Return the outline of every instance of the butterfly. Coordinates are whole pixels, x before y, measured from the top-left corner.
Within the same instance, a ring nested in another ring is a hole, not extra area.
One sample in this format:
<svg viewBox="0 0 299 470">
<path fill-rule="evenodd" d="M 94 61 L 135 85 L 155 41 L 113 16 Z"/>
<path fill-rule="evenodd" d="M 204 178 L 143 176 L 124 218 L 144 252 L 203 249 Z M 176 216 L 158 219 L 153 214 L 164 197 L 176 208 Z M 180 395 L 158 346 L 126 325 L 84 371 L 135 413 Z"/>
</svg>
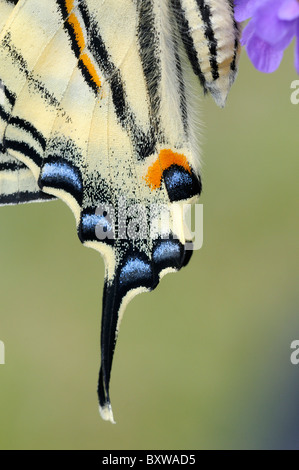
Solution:
<svg viewBox="0 0 299 470">
<path fill-rule="evenodd" d="M 201 192 L 199 127 L 201 90 L 211 93 L 218 106 L 224 106 L 229 90 L 236 77 L 239 52 L 239 28 L 234 19 L 233 0 L 46 0 L 0 0 L 0 205 L 62 199 L 74 213 L 79 238 L 84 245 L 100 252 L 105 260 L 105 273 L 101 333 L 101 367 L 99 375 L 98 390 L 101 417 L 114 423 L 109 394 L 109 385 L 114 351 L 121 320 L 127 304 L 136 294 L 154 289 L 164 274 L 184 267 L 190 261 L 192 241 L 184 220 L 184 206 L 196 202 Z"/>
</svg>

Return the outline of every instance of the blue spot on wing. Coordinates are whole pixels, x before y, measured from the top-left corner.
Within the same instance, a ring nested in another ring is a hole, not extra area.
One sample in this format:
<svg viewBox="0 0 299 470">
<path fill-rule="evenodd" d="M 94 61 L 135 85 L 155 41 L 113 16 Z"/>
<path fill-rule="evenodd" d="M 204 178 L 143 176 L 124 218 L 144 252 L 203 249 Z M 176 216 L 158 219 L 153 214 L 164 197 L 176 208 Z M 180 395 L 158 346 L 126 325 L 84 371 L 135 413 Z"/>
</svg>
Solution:
<svg viewBox="0 0 299 470">
<path fill-rule="evenodd" d="M 182 244 L 177 240 L 158 240 L 155 244 L 153 251 L 153 261 L 155 265 L 155 269 L 159 272 L 166 268 L 180 269 L 182 265 L 184 257 L 184 248 Z"/>
<path fill-rule="evenodd" d="M 100 221 L 101 218 L 104 218 L 93 214 L 84 214 L 82 218 L 82 227 L 85 232 L 85 230 L 87 231 L 95 228 Z"/>
<path fill-rule="evenodd" d="M 78 232 L 79 237 L 82 242 L 87 241 L 101 241 L 110 244 L 114 243 L 115 236 L 114 229 L 110 223 L 105 216 L 87 213 L 83 213 L 82 215 L 80 224 Z"/>
<path fill-rule="evenodd" d="M 190 198 L 196 195 L 200 195 L 202 187 L 200 179 L 193 173 L 190 173 L 182 167 L 178 165 L 171 165 L 168 169 L 164 170 L 163 175 L 164 180 L 169 197 L 172 202 L 175 201 L 185 200 Z"/>
<path fill-rule="evenodd" d="M 120 286 L 125 286 L 130 289 L 142 286 L 151 287 L 153 276 L 151 265 L 147 262 L 137 257 L 130 257 L 126 262 L 122 268 L 119 275 L 119 282 Z"/>
<path fill-rule="evenodd" d="M 167 182 L 167 186 L 169 190 L 173 191 L 177 189 L 179 187 L 187 187 L 192 185 L 192 180 L 191 176 L 188 172 L 174 171 L 173 171 L 169 174 L 168 174 L 166 178 Z"/>
<path fill-rule="evenodd" d="M 63 190 L 71 194 L 77 201 L 81 206 L 82 202 L 82 193 L 83 189 L 82 178 L 81 173 L 78 168 L 74 166 L 69 162 L 62 159 L 56 159 L 54 161 L 50 159 L 47 160 L 44 165 L 40 176 L 39 183 L 41 187 L 46 186 L 54 188 Z"/>
<path fill-rule="evenodd" d="M 179 257 L 180 255 L 180 248 L 179 244 L 174 242 L 175 241 L 168 240 L 164 240 L 166 241 L 161 241 L 157 246 L 153 253 L 153 259 L 155 263 L 163 262 L 163 261 L 167 260 L 171 257 Z"/>
<path fill-rule="evenodd" d="M 44 180 L 51 181 L 57 181 L 62 180 L 67 183 L 71 185 L 79 191 L 82 190 L 82 184 L 77 172 L 69 164 L 65 163 L 46 163 L 43 168 L 42 176 Z"/>
</svg>

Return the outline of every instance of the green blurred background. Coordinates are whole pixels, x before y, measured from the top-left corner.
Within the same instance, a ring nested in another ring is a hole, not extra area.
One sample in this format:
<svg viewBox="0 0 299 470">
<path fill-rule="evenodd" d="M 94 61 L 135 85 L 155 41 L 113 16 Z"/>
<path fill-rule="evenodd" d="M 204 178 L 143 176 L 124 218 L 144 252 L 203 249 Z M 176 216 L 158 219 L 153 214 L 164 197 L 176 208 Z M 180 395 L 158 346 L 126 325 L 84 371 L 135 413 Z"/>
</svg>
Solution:
<svg viewBox="0 0 299 470">
<path fill-rule="evenodd" d="M 296 79 L 292 47 L 287 53 L 279 70 L 271 75 L 264 75 L 253 68 L 243 51 L 238 78 L 224 110 L 218 109 L 209 97 L 204 100 L 202 107 L 203 161 L 204 247 L 195 253 L 189 266 L 178 274 L 165 277 L 155 292 L 136 297 L 129 306 L 122 324 L 112 374 L 111 393 L 116 425 L 102 421 L 98 415 L 96 389 L 99 363 L 100 315 L 104 270 L 103 262 L 98 254 L 81 246 L 77 238 L 73 215 L 62 202 L 0 208 L 0 293 L 1 297 L 0 336 L 6 347 L 6 365 L 0 366 L 0 449 L 239 449 L 282 448 L 299 449 L 299 367 L 290 363 L 290 342 L 299 338 L 298 283 L 298 127 L 299 105 L 292 105 L 290 83 Z"/>
</svg>

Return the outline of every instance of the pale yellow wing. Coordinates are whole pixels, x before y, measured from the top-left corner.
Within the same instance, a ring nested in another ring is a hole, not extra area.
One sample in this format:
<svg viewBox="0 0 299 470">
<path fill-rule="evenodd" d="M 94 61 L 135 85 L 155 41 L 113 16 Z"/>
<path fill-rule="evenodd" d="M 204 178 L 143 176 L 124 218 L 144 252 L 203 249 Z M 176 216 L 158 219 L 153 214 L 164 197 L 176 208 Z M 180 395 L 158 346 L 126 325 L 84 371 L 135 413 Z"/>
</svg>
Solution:
<svg viewBox="0 0 299 470">
<path fill-rule="evenodd" d="M 184 206 L 195 201 L 201 193 L 199 129 L 199 99 L 201 86 L 210 91 L 218 104 L 223 105 L 236 73 L 239 32 L 233 18 L 232 1 L 208 0 L 201 2 L 194 0 L 70 0 L 19 0 L 12 11 L 7 2 L 0 2 L 7 14 L 0 38 L 0 76 L 4 101 L 0 123 L 0 165 L 16 165 L 15 169 L 6 170 L 6 179 L 0 178 L 0 198 L 12 191 L 22 193 L 23 184 L 48 197 L 58 197 L 68 204 L 75 216 L 80 241 L 103 254 L 106 266 L 101 342 L 102 364 L 99 380 L 100 411 L 104 419 L 113 420 L 109 394 L 109 384 L 114 350 L 121 319 L 127 303 L 135 295 L 155 288 L 164 274 L 178 270 L 187 264 L 191 255 L 190 233 L 184 225 Z M 18 173 L 18 182 L 7 183 L 9 176 L 13 178 Z"/>
</svg>

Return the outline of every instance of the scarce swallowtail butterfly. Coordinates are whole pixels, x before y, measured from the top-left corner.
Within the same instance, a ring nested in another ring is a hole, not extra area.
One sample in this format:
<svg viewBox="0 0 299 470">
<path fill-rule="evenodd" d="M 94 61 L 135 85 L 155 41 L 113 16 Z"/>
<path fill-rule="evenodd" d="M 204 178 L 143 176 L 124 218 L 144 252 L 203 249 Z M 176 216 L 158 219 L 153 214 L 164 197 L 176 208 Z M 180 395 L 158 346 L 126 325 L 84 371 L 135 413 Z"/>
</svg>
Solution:
<svg viewBox="0 0 299 470">
<path fill-rule="evenodd" d="M 127 304 L 136 294 L 154 289 L 163 275 L 187 265 L 191 255 L 189 234 L 184 225 L 184 204 L 195 202 L 201 193 L 199 131 L 199 103 L 200 89 L 210 93 L 218 105 L 223 106 L 236 75 L 239 52 L 239 30 L 234 18 L 233 0 L 0 0 L 0 205 L 16 204 L 60 198 L 70 207 L 75 216 L 79 238 L 83 244 L 100 252 L 104 258 L 106 269 L 103 302 L 101 342 L 101 366 L 98 389 L 101 417 L 114 422 L 109 395 L 109 384 L 114 350 L 121 319 Z M 133 224 L 138 213 L 139 226 Z"/>
</svg>

